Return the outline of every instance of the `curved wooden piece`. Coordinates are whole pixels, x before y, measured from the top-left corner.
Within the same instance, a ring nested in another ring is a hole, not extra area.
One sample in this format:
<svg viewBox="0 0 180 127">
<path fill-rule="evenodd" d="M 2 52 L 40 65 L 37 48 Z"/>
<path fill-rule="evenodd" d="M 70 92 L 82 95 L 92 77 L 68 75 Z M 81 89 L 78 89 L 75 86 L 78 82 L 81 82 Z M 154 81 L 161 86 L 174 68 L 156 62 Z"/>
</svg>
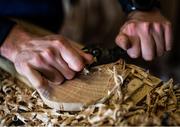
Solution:
<svg viewBox="0 0 180 127">
<path fill-rule="evenodd" d="M 50 107 L 58 110 L 69 111 L 78 111 L 82 109 L 86 105 L 95 103 L 98 100 L 102 98 L 108 94 L 108 90 L 109 92 L 113 87 L 115 83 L 112 77 L 112 72 L 111 74 L 108 70 L 110 67 L 112 70 L 112 66 L 114 66 L 114 64 L 107 64 L 109 65 L 104 65 L 96 67 L 91 69 L 89 74 L 85 75 L 86 74 L 81 73 L 74 79 L 73 80 L 65 81 L 64 84 L 58 85 L 53 85 L 49 83 L 47 87 L 43 89 L 38 91 L 45 104 L 46 104 Z M 23 77 L 16 72 L 14 67 L 13 64 L 6 60 L 2 58 L 0 58 L 0 67 L 6 71 L 10 73 L 23 82 L 29 86 L 31 86 L 31 85 L 28 80 Z M 122 60 L 115 64 L 122 68 Z"/>
</svg>

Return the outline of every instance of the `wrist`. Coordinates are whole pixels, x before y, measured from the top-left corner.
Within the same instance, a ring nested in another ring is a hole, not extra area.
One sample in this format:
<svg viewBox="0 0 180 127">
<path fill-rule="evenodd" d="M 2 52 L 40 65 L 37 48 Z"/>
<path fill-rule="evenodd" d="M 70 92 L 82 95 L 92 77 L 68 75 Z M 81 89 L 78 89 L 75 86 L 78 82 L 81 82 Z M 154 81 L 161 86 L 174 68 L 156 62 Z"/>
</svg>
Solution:
<svg viewBox="0 0 180 127">
<path fill-rule="evenodd" d="M 8 59 L 13 62 L 14 62 L 15 58 L 18 53 L 22 48 L 29 39 L 30 41 L 31 35 L 26 32 L 21 26 L 17 25 L 15 25 L 12 29 L 9 34 L 0 48 L 0 54 L 4 57 Z"/>
</svg>

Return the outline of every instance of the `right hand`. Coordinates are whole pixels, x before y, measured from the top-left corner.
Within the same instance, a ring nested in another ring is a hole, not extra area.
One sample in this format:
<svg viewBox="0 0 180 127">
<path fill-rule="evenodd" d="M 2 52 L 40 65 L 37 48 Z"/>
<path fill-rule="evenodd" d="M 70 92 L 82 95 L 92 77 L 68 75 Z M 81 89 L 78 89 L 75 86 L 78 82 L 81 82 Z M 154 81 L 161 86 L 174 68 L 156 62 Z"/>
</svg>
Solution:
<svg viewBox="0 0 180 127">
<path fill-rule="evenodd" d="M 93 57 L 89 54 L 84 53 L 82 50 L 75 47 L 70 44 L 68 40 L 63 37 L 59 35 L 52 35 L 48 36 L 39 38 L 30 38 L 26 40 L 20 40 L 22 41 L 16 43 L 16 51 L 12 57 L 10 57 L 15 66 L 15 67 L 18 72 L 19 73 L 27 78 L 35 88 L 39 88 L 42 87 L 42 84 L 46 84 L 45 81 L 50 81 L 57 84 L 60 84 L 66 79 L 70 80 L 71 79 L 75 76 L 76 72 L 83 70 L 86 64 L 91 64 L 93 61 Z"/>
</svg>

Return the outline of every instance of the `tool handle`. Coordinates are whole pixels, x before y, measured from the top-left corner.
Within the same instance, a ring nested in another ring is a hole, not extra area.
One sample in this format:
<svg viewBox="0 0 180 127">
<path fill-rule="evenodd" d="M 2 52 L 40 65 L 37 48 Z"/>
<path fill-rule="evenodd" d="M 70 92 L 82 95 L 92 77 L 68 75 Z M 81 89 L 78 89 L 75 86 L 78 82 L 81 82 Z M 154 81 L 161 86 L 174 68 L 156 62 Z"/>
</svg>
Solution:
<svg viewBox="0 0 180 127">
<path fill-rule="evenodd" d="M 88 53 L 92 55 L 96 58 L 96 61 L 90 66 L 95 66 L 103 64 L 106 64 L 117 61 L 118 60 L 121 58 L 124 58 L 128 56 L 126 52 L 126 51 L 121 48 L 117 46 L 111 49 L 98 47 L 94 46 L 88 46 L 90 47 L 86 47 L 81 50 L 86 51 L 84 52 Z"/>
</svg>

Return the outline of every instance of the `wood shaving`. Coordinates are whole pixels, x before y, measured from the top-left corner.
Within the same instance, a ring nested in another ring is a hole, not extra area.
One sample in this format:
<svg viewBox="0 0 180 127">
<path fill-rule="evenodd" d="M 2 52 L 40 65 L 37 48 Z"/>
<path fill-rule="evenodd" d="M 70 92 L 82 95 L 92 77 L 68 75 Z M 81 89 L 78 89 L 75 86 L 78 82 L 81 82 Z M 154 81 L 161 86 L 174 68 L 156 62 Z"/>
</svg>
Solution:
<svg viewBox="0 0 180 127">
<path fill-rule="evenodd" d="M 37 92 L 31 89 L 26 87 L 23 83 L 15 79 L 7 73 L 0 69 L 0 126 L 57 126 L 61 125 L 86 126 L 93 125 L 126 126 L 130 126 L 134 125 L 139 126 L 154 125 L 158 126 L 163 125 L 173 125 L 177 126 L 180 125 L 180 85 L 178 84 L 174 85 L 172 79 L 166 82 L 161 82 L 159 79 L 152 76 L 145 70 L 141 68 L 134 65 L 128 65 L 123 62 L 123 68 L 120 70 L 116 64 L 108 70 L 116 84 L 112 90 L 108 92 L 106 96 L 94 104 L 84 108 L 81 112 L 67 112 L 59 111 L 52 109 L 48 108 L 43 102 Z M 91 73 L 87 70 L 83 70 L 85 74 Z"/>
</svg>

